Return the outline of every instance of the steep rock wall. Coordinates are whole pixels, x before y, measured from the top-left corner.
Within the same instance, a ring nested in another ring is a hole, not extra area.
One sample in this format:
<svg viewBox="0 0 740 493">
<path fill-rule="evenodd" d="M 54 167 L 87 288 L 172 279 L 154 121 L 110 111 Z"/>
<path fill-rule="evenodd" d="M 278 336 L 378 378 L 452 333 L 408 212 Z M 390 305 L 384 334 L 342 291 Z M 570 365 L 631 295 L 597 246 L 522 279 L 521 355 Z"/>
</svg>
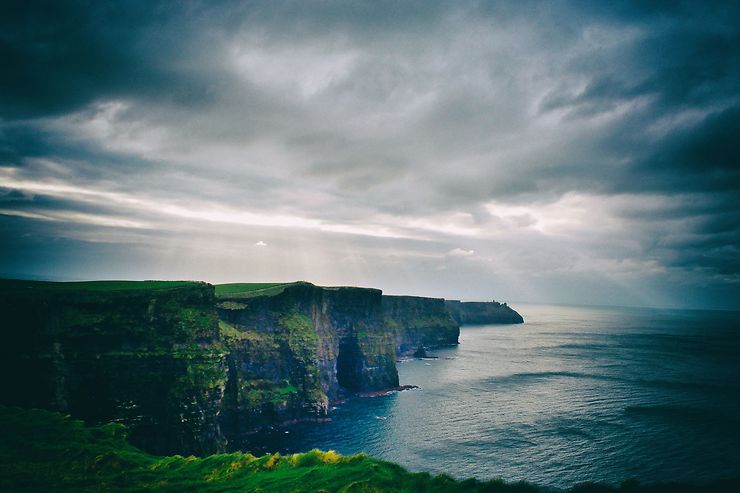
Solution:
<svg viewBox="0 0 740 493">
<path fill-rule="evenodd" d="M 348 287 L 322 288 L 306 283 L 296 283 L 275 294 L 260 296 L 223 296 L 218 303 L 218 312 L 229 349 L 229 373 L 222 425 L 227 434 L 240 437 L 266 425 L 311 417 L 318 418 L 325 416 L 329 402 L 351 392 L 371 391 L 399 385 L 395 362 L 395 337 L 383 327 L 380 290 Z"/>
<path fill-rule="evenodd" d="M 383 296 L 380 290 L 350 287 L 328 288 L 298 282 L 249 293 L 236 293 L 216 298 L 211 284 L 186 282 L 137 282 L 47 283 L 0 281 L 0 309 L 3 315 L 0 373 L 4 383 L 0 403 L 64 411 L 93 424 L 114 421 L 128 425 L 132 442 L 153 453 L 205 454 L 220 450 L 230 444 L 245 444 L 245 438 L 258 429 L 292 421 L 325 418 L 330 402 L 356 392 L 367 392 L 399 386 L 396 357 L 424 353 L 424 349 L 458 343 L 459 326 L 448 314 L 443 300 L 408 296 Z"/>
<path fill-rule="evenodd" d="M 408 296 L 396 296 L 384 295 L 382 299 L 384 324 L 388 332 L 394 334 L 396 351 L 398 356 L 425 355 L 425 349 L 458 344 L 459 334 L 459 324 L 451 318 L 447 310 L 443 299 Z"/>
<path fill-rule="evenodd" d="M 487 302 L 462 302 L 458 300 L 446 300 L 445 305 L 451 316 L 460 324 L 516 324 L 524 322 L 523 317 L 505 303 L 499 303 L 495 301 Z"/>
<path fill-rule="evenodd" d="M 0 285 L 0 311 L 3 321 L 0 373 L 4 382 L 0 402 L 4 404 L 43 408 L 65 412 L 91 423 L 117 421 L 129 426 L 131 441 L 155 453 L 208 453 L 221 448 L 224 442 L 217 420 L 226 379 L 226 356 L 218 342 L 218 327 L 215 313 L 213 287 L 204 283 L 141 283 L 137 286 L 127 283 L 52 283 L 3 281 Z"/>
</svg>

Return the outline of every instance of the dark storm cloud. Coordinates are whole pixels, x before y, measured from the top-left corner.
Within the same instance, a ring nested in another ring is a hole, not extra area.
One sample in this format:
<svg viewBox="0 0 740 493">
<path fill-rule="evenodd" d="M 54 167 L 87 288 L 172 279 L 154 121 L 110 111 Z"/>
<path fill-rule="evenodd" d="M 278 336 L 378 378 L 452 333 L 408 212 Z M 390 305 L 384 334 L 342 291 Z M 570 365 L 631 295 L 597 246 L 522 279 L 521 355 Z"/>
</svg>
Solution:
<svg viewBox="0 0 740 493">
<path fill-rule="evenodd" d="M 214 256 L 236 255 L 235 240 L 249 257 L 244 269 L 316 266 L 305 277 L 335 269 L 402 290 L 401 279 L 419 278 L 414 287 L 434 283 L 431 272 L 458 284 L 451 272 L 465 273 L 478 294 L 492 278 L 497 288 L 521 297 L 545 297 L 559 285 L 571 287 L 590 275 L 595 293 L 642 293 L 645 302 L 668 303 L 659 286 L 714 286 L 713 292 L 734 293 L 739 271 L 740 157 L 740 9 L 735 2 L 346 2 L 79 2 L 4 2 L 0 10 L 0 61 L 6 69 L 0 81 L 0 210 L 5 251 L 28 245 L 38 255 L 45 235 L 88 252 L 99 242 L 110 255 L 117 241 L 124 249 L 190 249 L 202 258 L 201 244 L 213 244 Z M 168 275 L 178 277 L 187 256 L 183 256 Z M 287 240 L 306 243 L 298 256 Z M 233 269 L 213 259 L 213 267 L 229 273 Z M 29 256 L 13 261 L 21 272 Z M 248 247 L 261 242 L 270 246 L 257 251 Z M 326 259 L 345 258 L 340 267 Z"/>
<path fill-rule="evenodd" d="M 740 105 L 708 115 L 700 124 L 690 129 L 673 133 L 669 138 L 664 139 L 660 152 L 655 152 L 642 166 L 642 170 L 648 173 L 652 171 L 658 173 L 670 171 L 687 181 L 685 188 L 693 187 L 710 190 L 740 190 L 740 138 Z"/>
<path fill-rule="evenodd" d="M 50 1 L 11 1 L 0 6 L 0 56 L 8 70 L 0 82 L 0 106 L 4 118 L 24 118 L 70 112 L 99 98 L 126 97 L 175 100 L 183 104 L 193 104 L 206 97 L 208 89 L 201 77 L 188 77 L 189 67 L 166 63 L 181 56 L 183 46 L 192 41 L 193 26 L 188 24 L 188 14 L 198 14 L 185 6 L 180 11 L 168 2 L 134 1 L 130 2 Z"/>
<path fill-rule="evenodd" d="M 116 29 L 116 24 L 126 26 L 125 18 L 131 13 L 120 4 L 118 9 L 112 5 L 92 4 L 85 2 L 4 2 L 2 9 L 0 52 L 6 67 L 12 67 L 0 81 L 2 111 L 5 118 L 15 118 L 58 113 L 72 110 L 93 100 L 98 96 L 117 92 L 128 86 L 134 77 L 132 72 L 145 64 L 131 57 L 131 47 L 137 34 L 136 30 Z M 128 19 L 129 28 L 135 28 L 138 20 L 134 17 Z M 143 74 L 147 79 L 152 71 L 145 68 Z"/>
</svg>

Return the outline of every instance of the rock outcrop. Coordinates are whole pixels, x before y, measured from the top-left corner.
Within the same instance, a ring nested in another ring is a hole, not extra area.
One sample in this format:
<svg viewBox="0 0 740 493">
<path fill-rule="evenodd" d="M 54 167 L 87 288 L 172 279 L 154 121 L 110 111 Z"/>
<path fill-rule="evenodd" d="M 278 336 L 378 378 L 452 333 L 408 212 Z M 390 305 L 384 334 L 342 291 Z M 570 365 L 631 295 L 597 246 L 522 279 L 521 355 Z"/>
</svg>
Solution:
<svg viewBox="0 0 740 493">
<path fill-rule="evenodd" d="M 445 300 L 445 305 L 449 313 L 460 325 L 501 324 L 516 324 L 524 322 L 523 317 L 505 303 L 500 303 L 495 301 L 487 302 L 463 302 L 456 300 Z"/>
</svg>

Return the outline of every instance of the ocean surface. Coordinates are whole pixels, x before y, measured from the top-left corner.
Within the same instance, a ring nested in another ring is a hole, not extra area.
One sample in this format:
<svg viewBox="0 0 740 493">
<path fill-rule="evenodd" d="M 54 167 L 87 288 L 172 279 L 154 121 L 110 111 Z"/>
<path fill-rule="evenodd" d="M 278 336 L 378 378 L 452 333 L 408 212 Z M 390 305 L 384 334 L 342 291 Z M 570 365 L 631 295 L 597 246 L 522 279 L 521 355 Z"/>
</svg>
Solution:
<svg viewBox="0 0 740 493">
<path fill-rule="evenodd" d="M 399 364 L 400 383 L 418 385 L 422 388 L 375 398 L 354 398 L 336 407 L 331 422 L 295 425 L 267 437 L 269 448 L 283 452 L 305 451 L 313 448 L 332 449 L 344 454 L 362 452 L 401 464 L 410 470 L 446 473 L 458 478 L 521 480 L 559 488 L 586 481 L 618 482 L 630 477 L 646 482 L 677 480 L 697 482 L 740 476 L 740 313 L 727 312 L 551 306 L 513 304 L 527 321 L 524 325 L 463 326 L 458 347 L 433 351 L 439 359 L 407 361 Z"/>
</svg>

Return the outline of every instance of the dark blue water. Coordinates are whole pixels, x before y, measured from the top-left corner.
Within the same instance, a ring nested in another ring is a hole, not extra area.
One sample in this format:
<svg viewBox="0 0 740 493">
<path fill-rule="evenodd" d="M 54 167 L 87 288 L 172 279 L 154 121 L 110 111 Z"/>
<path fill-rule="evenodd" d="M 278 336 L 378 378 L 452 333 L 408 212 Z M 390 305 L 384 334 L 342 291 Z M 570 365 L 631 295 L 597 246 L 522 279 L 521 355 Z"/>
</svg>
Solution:
<svg viewBox="0 0 740 493">
<path fill-rule="evenodd" d="M 703 481 L 740 476 L 740 313 L 520 305 L 526 325 L 463 327 L 459 347 L 435 351 L 437 360 L 415 360 L 399 364 L 401 383 L 418 385 L 422 388 L 379 398 L 352 399 L 333 412 L 330 423 L 298 425 L 270 438 L 272 447 L 290 453 L 314 448 L 333 449 L 345 454 L 363 451 L 376 457 L 394 461 L 414 471 L 444 472 L 459 477 L 522 479 L 546 486 L 565 487 L 588 480 L 614 482 L 633 477 L 645 482 L 672 480 Z"/>
</svg>

